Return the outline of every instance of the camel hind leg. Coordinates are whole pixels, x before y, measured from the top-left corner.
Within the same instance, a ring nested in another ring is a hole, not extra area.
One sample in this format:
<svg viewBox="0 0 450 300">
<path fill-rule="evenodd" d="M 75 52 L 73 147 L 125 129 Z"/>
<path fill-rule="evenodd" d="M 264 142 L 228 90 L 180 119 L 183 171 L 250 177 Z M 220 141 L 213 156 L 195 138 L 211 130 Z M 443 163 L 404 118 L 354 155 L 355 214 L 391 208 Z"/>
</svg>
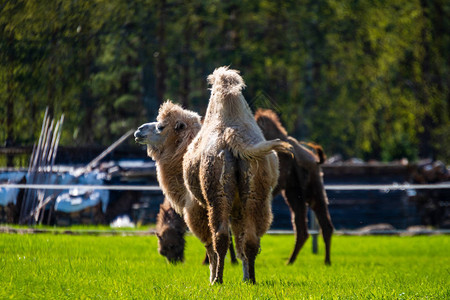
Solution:
<svg viewBox="0 0 450 300">
<path fill-rule="evenodd" d="M 230 241 L 229 250 L 231 262 L 231 264 L 235 265 L 238 264 L 238 260 L 237 259 L 235 250 L 233 242 L 233 237 L 231 231 L 229 232 L 230 236 Z M 208 265 L 209 263 L 209 259 L 208 254 L 207 252 L 202 263 L 204 265 Z"/>
<path fill-rule="evenodd" d="M 238 257 L 242 260 L 243 276 L 243 281 L 245 282 L 256 283 L 255 274 L 255 260 L 258 253 L 259 252 L 260 238 L 254 234 L 253 226 L 247 226 L 250 225 L 246 222 L 244 223 L 242 219 L 238 220 L 234 219 L 232 222 L 232 228 L 233 234 L 235 238 L 236 252 Z"/>
<path fill-rule="evenodd" d="M 258 166 L 252 166 L 251 163 L 245 160 L 239 160 L 239 198 L 235 206 L 233 206 L 232 225 L 232 230 L 235 237 L 236 250 L 243 263 L 243 279 L 245 282 L 256 283 L 255 268 L 255 261 L 260 249 L 260 238 L 269 228 L 272 220 L 271 205 L 270 200 L 271 194 L 270 185 L 262 181 L 258 183 L 256 178 L 262 175 L 256 173 Z M 261 168 L 264 162 L 259 162 Z"/>
<path fill-rule="evenodd" d="M 228 228 L 228 223 L 219 221 L 218 223 L 213 222 L 212 227 L 216 227 L 214 230 L 213 239 L 213 244 L 216 260 L 217 258 L 216 266 L 216 270 L 213 270 L 214 266 L 215 265 L 211 265 L 211 274 L 213 275 L 215 272 L 215 278 L 212 278 L 213 276 L 211 276 L 211 282 L 212 284 L 219 283 L 219 284 L 223 283 L 223 276 L 225 257 L 228 249 L 229 241 Z M 217 228 L 217 224 L 219 228 Z M 211 217 L 214 218 L 214 216 Z M 211 262 L 211 256 L 210 259 Z"/>
<path fill-rule="evenodd" d="M 223 276 L 225 257 L 230 244 L 229 223 L 233 199 L 236 192 L 236 185 L 234 159 L 230 152 L 226 151 L 222 151 L 217 157 L 206 157 L 203 163 L 205 167 L 200 169 L 200 176 L 202 179 L 202 192 L 205 197 L 208 209 L 208 213 L 209 227 L 211 232 L 213 248 L 217 259 L 217 264 L 215 272 L 215 278 L 211 279 L 211 284 L 223 283 Z M 208 254 L 210 261 L 212 256 Z M 211 275 L 215 271 L 211 269 Z"/>
<path fill-rule="evenodd" d="M 238 264 L 238 263 L 235 251 L 233 242 L 233 238 L 231 232 L 230 233 L 230 243 L 229 247 L 231 263 L 234 264 Z"/>
</svg>

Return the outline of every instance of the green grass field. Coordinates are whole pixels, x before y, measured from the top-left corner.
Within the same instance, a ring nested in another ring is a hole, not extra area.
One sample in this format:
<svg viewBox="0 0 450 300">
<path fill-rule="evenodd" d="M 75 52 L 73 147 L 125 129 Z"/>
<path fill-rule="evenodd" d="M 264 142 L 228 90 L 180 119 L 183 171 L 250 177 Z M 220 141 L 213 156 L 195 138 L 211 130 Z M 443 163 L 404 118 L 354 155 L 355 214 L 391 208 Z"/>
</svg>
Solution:
<svg viewBox="0 0 450 300">
<path fill-rule="evenodd" d="M 294 236 L 264 236 L 262 240 L 262 251 L 256 261 L 256 285 L 241 283 L 242 273 L 241 266 L 232 266 L 228 258 L 225 267 L 224 284 L 220 286 L 209 286 L 209 268 L 200 264 L 205 252 L 200 242 L 193 236 L 187 236 L 186 260 L 184 264 L 174 266 L 167 264 L 164 258 L 157 253 L 157 241 L 155 236 L 103 236 L 47 234 L 22 235 L 14 234 L 0 234 L 0 299 L 198 299 L 415 299 L 450 299 L 450 236 L 387 237 L 383 236 L 334 236 L 332 248 L 332 266 L 328 267 L 323 264 L 323 244 L 319 242 L 319 255 L 311 254 L 311 240 L 306 244 L 294 265 L 285 265 L 294 242 Z"/>
</svg>

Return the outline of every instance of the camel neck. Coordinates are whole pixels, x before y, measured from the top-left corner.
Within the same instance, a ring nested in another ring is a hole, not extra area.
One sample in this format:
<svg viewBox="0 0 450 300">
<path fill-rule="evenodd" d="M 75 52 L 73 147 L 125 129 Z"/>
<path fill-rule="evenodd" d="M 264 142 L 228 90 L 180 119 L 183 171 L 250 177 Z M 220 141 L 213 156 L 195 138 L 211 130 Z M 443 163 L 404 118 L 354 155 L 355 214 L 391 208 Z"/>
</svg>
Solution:
<svg viewBox="0 0 450 300">
<path fill-rule="evenodd" d="M 183 174 L 182 167 L 182 158 L 173 158 L 169 159 L 165 159 L 157 162 L 157 173 L 158 181 L 162 189 L 164 194 L 167 196 L 177 212 L 181 214 L 181 211 L 184 206 L 185 199 L 184 199 L 187 192 L 186 188 L 184 184 Z"/>
</svg>

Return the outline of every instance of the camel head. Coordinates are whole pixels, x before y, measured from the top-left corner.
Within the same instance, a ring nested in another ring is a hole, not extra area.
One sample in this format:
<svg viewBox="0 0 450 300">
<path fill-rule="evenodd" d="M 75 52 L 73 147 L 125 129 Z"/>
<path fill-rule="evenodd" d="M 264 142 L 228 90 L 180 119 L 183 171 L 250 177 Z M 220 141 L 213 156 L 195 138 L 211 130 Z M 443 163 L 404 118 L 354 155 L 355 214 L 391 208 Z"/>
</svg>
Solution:
<svg viewBox="0 0 450 300">
<path fill-rule="evenodd" d="M 185 241 L 184 237 L 187 227 L 182 217 L 177 214 L 166 199 L 163 204 L 160 205 L 160 210 L 157 216 L 156 229 L 156 234 L 158 238 L 158 251 L 161 255 L 165 256 L 170 263 L 182 262 L 184 259 L 184 251 Z"/>
<path fill-rule="evenodd" d="M 164 103 L 160 107 L 156 122 L 146 123 L 140 126 L 134 133 L 136 143 L 147 145 L 147 150 L 148 156 L 155 160 L 159 160 L 163 155 L 167 155 L 181 157 L 186 150 L 186 148 L 201 128 L 201 117 L 196 113 L 185 109 L 169 100 Z"/>
<path fill-rule="evenodd" d="M 157 234 L 158 240 L 158 250 L 159 254 L 166 257 L 169 262 L 174 264 L 180 262 L 184 262 L 184 249 L 185 247 L 184 232 L 181 232 L 173 228 L 168 228 L 161 233 L 162 234 Z"/>
</svg>

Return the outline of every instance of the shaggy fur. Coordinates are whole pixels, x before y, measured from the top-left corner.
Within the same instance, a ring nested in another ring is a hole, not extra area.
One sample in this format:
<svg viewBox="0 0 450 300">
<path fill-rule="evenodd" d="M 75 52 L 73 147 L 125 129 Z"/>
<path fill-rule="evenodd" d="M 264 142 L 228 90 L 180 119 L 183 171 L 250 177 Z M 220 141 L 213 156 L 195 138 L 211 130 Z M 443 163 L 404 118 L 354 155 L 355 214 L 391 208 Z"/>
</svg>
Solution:
<svg viewBox="0 0 450 300">
<path fill-rule="evenodd" d="M 212 284 L 223 282 L 224 259 L 230 242 L 229 225 L 235 237 L 237 255 L 243 262 L 244 281 L 255 283 L 255 259 L 260 250 L 260 238 L 268 229 L 272 220 L 271 205 L 272 193 L 277 183 L 278 175 L 278 159 L 274 150 L 285 151 L 291 146 L 278 140 L 266 141 L 252 114 L 250 109 L 241 92 L 245 85 L 242 78 L 237 71 L 222 67 L 217 69 L 207 79 L 212 84 L 211 95 L 202 128 L 189 146 L 183 162 L 185 184 L 195 200 L 185 206 L 186 220 L 189 227 L 205 244 L 210 264 L 210 280 Z M 199 212 L 198 204 L 204 209 L 203 214 Z"/>
<path fill-rule="evenodd" d="M 178 214 L 183 215 L 183 210 L 186 205 L 187 193 L 184 183 L 182 165 L 183 157 L 189 144 L 197 134 L 201 127 L 201 118 L 197 113 L 184 109 L 170 101 L 167 101 L 161 105 L 157 118 L 157 122 L 142 124 L 135 133 L 136 142 L 147 145 L 147 153 L 157 164 L 157 175 L 158 181 L 165 195 Z"/>
<path fill-rule="evenodd" d="M 184 262 L 184 253 L 185 241 L 184 237 L 187 227 L 182 217 L 171 207 L 170 203 L 166 198 L 160 206 L 160 210 L 157 216 L 156 230 L 156 234 L 158 238 L 158 251 L 161 255 L 165 256 L 170 263 Z"/>
<path fill-rule="evenodd" d="M 307 205 L 312 208 L 315 213 L 321 228 L 323 237 L 325 244 L 325 264 L 331 264 L 330 257 L 331 237 L 334 229 L 332 223 L 328 210 L 328 200 L 324 187 L 320 165 L 325 161 L 325 156 L 321 147 L 313 144 L 306 144 L 317 152 L 318 156 L 299 143 L 295 138 L 288 136 L 286 131 L 273 111 L 259 109 L 255 115 L 255 119 L 262 130 L 266 139 L 279 139 L 292 145 L 294 156 L 278 153 L 280 168 L 280 174 L 277 187 L 273 192 L 274 196 L 281 192 L 281 193 L 289 207 L 291 212 L 293 227 L 296 233 L 296 240 L 294 249 L 287 263 L 292 264 L 295 260 L 298 254 L 308 237 L 307 224 Z"/>
<path fill-rule="evenodd" d="M 281 192 L 291 211 L 293 228 L 296 232 L 296 241 L 294 249 L 288 261 L 289 265 L 293 263 L 308 237 L 306 213 L 306 205 L 310 205 L 315 202 L 321 203 L 314 212 L 318 215 L 323 214 L 318 218 L 325 221 L 322 232 L 326 248 L 326 256 L 325 260 L 326 264 L 330 264 L 330 253 L 331 237 L 333 230 L 331 219 L 328 212 L 327 203 L 327 198 L 324 190 L 320 191 L 323 187 L 320 168 L 317 164 L 322 164 L 326 158 L 321 146 L 310 143 L 297 142 L 292 137 L 291 142 L 296 144 L 295 158 L 281 153 L 279 155 L 280 166 L 281 166 L 278 186 L 284 187 L 282 192 L 279 187 L 274 191 L 274 197 Z M 266 138 L 288 140 L 287 132 L 280 122 L 278 117 L 272 110 L 258 110 L 255 115 L 257 122 Z M 320 195 L 317 197 L 309 198 L 307 203 L 304 195 L 313 194 L 315 193 Z M 233 246 L 230 236 L 230 253 L 233 261 Z M 203 263 L 210 263 L 207 255 Z M 312 148 L 317 154 L 317 156 L 312 152 L 307 149 Z M 304 189 L 315 189 L 316 192 L 307 191 Z M 297 182 L 301 177 L 304 182 Z M 299 196 L 292 196 L 296 191 Z M 301 160 L 296 164 L 295 159 Z M 286 191 L 286 189 L 293 189 L 293 191 Z M 280 181 L 293 181 L 290 183 Z M 295 174 L 298 170 L 299 175 Z M 323 193 L 323 197 L 319 196 Z M 286 198 L 289 194 L 290 198 Z"/>
<path fill-rule="evenodd" d="M 288 151 L 289 145 L 280 141 L 266 141 L 256 124 L 240 91 L 244 85 L 241 77 L 234 71 L 222 68 L 208 79 L 213 83 L 211 98 L 204 124 L 200 133 L 200 117 L 195 113 L 185 110 L 169 101 L 162 105 L 156 122 L 142 125 L 135 133 L 136 141 L 147 145 L 147 152 L 157 163 L 158 180 L 163 191 L 167 198 L 178 213 L 183 212 L 184 218 L 189 228 L 205 245 L 210 261 L 210 283 L 221 283 L 223 279 L 223 262 L 230 241 L 228 231 L 230 220 L 232 229 L 235 234 L 238 254 L 243 261 L 244 279 L 255 283 L 254 261 L 259 249 L 259 238 L 269 227 L 272 218 L 270 206 L 271 193 L 278 179 L 278 159 L 273 149 Z M 187 152 L 183 157 L 189 144 L 196 135 Z M 233 105 L 227 104 L 226 100 L 233 101 Z"/>
</svg>

